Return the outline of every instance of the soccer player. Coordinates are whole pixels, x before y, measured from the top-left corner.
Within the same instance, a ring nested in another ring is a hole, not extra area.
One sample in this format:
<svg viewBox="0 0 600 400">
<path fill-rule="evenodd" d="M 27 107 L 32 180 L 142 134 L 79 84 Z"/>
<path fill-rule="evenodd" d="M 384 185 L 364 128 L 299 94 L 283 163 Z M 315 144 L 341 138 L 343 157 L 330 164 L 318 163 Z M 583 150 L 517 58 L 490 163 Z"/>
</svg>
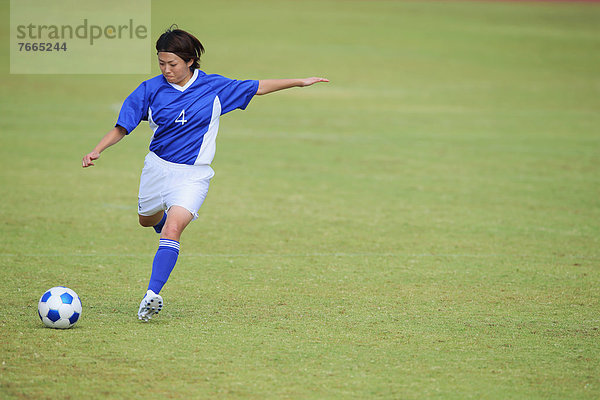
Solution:
<svg viewBox="0 0 600 400">
<path fill-rule="evenodd" d="M 160 36 L 156 43 L 158 62 L 162 74 L 141 83 L 125 100 L 121 108 L 116 124 L 82 160 L 83 168 L 93 166 L 102 151 L 118 142 L 135 129 L 142 120 L 147 120 L 153 133 L 140 179 L 138 202 L 139 223 L 144 227 L 152 227 L 160 235 L 159 246 L 154 258 L 148 289 L 140 304 L 137 318 L 146 322 L 163 308 L 163 300 L 159 293 L 167 281 L 177 261 L 182 233 L 189 223 L 198 217 L 198 212 L 207 194 L 210 179 L 215 175 L 211 165 L 215 152 L 215 142 L 218 130 L 220 116 L 236 109 L 245 109 L 255 95 L 263 95 L 287 88 L 309 86 L 319 82 L 329 82 L 324 78 L 249 80 L 233 80 L 214 74 L 207 74 L 199 69 L 200 56 L 205 52 L 198 38 L 185 31 L 171 28 Z"/>
</svg>

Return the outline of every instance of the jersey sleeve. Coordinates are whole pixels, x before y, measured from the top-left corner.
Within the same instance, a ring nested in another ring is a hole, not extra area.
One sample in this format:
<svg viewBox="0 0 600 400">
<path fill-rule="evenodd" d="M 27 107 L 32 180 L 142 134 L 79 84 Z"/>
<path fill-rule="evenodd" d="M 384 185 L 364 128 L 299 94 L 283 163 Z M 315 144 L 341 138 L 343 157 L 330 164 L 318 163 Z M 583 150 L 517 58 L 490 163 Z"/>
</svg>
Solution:
<svg viewBox="0 0 600 400">
<path fill-rule="evenodd" d="M 238 108 L 244 110 L 256 93 L 258 89 L 259 80 L 239 80 L 231 79 L 218 75 L 211 75 L 211 84 L 217 93 L 221 106 L 221 114 L 225 114 Z"/>
<path fill-rule="evenodd" d="M 148 105 L 149 103 L 147 93 L 147 86 L 146 82 L 143 82 L 126 98 L 121 108 L 116 124 L 126 129 L 127 134 L 131 133 L 139 124 L 143 120 L 147 120 L 148 116 Z"/>
</svg>

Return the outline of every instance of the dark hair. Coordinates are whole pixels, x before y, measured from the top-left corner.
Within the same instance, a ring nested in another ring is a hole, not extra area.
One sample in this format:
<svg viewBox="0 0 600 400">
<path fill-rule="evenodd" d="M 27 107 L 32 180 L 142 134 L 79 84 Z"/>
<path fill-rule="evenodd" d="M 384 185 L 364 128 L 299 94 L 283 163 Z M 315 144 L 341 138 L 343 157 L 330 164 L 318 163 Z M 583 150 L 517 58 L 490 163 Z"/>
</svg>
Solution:
<svg viewBox="0 0 600 400">
<path fill-rule="evenodd" d="M 192 71 L 200 67 L 199 66 L 200 56 L 205 52 L 204 48 L 198 39 L 193 35 L 185 31 L 178 29 L 177 25 L 171 25 L 159 38 L 156 43 L 156 48 L 157 52 L 168 52 L 173 53 L 183 59 L 186 63 L 193 59 L 194 61 L 190 68 Z"/>
</svg>

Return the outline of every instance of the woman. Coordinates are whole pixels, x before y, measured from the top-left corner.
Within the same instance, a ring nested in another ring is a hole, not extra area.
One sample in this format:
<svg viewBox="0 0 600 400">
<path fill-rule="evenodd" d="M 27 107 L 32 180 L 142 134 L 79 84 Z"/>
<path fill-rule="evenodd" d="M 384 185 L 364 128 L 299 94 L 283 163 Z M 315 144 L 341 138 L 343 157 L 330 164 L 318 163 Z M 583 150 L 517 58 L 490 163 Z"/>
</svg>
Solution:
<svg viewBox="0 0 600 400">
<path fill-rule="evenodd" d="M 159 246 L 154 258 L 150 280 L 147 291 L 139 307 L 138 318 L 145 322 L 162 309 L 163 301 L 159 293 L 166 282 L 177 261 L 181 234 L 190 222 L 198 217 L 198 212 L 207 194 L 210 179 L 215 175 L 210 165 L 213 160 L 220 116 L 237 108 L 245 109 L 254 95 L 262 95 L 289 88 L 309 86 L 319 82 L 329 82 L 323 78 L 256 80 L 233 80 L 217 75 L 208 75 L 198 69 L 200 57 L 204 52 L 202 44 L 190 33 L 177 29 L 169 29 L 157 39 L 156 47 L 161 74 L 140 84 L 124 101 L 115 127 L 104 136 L 92 151 L 83 157 L 82 164 L 83 168 L 92 166 L 102 151 L 118 142 L 134 130 L 142 120 L 147 120 L 154 133 L 149 147 L 150 151 L 146 157 L 140 180 L 138 204 L 139 223 L 144 227 L 153 227 L 160 235 Z"/>
</svg>

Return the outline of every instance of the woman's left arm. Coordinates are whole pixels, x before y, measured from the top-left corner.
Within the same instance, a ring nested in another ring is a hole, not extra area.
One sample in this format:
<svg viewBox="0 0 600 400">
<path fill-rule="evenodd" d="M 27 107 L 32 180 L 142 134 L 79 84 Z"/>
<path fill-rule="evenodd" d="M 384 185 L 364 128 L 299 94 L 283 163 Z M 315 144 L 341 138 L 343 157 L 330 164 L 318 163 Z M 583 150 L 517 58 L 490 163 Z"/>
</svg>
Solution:
<svg viewBox="0 0 600 400">
<path fill-rule="evenodd" d="M 311 78 L 299 79 L 277 79 L 259 80 L 259 86 L 256 95 L 262 95 L 289 88 L 296 87 L 301 87 L 310 86 L 316 83 L 321 82 L 329 82 L 329 80 L 325 78 L 315 77 L 309 77 Z"/>
</svg>

